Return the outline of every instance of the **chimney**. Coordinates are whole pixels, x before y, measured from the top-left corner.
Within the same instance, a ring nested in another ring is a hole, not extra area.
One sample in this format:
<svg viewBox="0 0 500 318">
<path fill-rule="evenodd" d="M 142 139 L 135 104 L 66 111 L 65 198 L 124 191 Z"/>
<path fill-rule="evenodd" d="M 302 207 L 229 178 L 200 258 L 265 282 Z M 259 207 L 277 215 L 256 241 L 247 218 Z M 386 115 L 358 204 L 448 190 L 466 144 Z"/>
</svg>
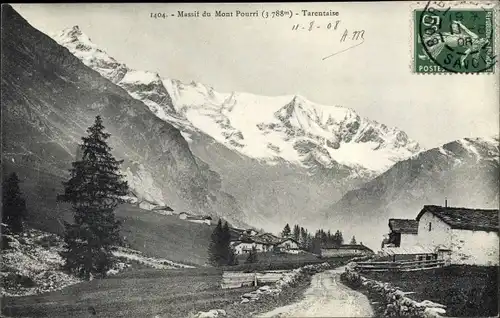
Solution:
<svg viewBox="0 0 500 318">
<path fill-rule="evenodd" d="M 445 198 L 445 207 L 449 206 L 447 204 L 447 198 Z"/>
</svg>

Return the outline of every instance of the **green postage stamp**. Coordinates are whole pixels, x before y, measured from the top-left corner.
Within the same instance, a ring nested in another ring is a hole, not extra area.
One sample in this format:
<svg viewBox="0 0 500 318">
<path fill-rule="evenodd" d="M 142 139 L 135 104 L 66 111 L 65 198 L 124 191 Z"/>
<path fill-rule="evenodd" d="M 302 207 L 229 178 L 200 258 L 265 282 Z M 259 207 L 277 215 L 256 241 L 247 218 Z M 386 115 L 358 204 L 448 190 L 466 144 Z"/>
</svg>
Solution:
<svg viewBox="0 0 500 318">
<path fill-rule="evenodd" d="M 442 1 L 428 2 L 424 9 L 418 9 L 413 11 L 414 43 L 414 72 L 424 74 L 453 73 L 493 73 L 496 61 L 494 8 L 486 8 L 476 4 L 468 8 L 454 7 L 453 2 Z"/>
</svg>

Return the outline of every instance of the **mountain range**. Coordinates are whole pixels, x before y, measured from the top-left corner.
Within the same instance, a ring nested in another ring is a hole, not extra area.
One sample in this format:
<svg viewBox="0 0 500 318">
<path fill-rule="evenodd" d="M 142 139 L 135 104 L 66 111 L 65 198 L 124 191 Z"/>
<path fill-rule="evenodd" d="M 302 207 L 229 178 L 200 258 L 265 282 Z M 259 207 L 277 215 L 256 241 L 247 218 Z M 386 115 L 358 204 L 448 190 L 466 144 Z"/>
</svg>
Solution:
<svg viewBox="0 0 500 318">
<path fill-rule="evenodd" d="M 276 224 L 276 230 L 287 222 L 317 223 L 310 215 L 328 206 L 343 193 L 383 172 L 395 163 L 420 151 L 420 145 L 408 137 L 404 132 L 358 115 L 354 110 L 339 106 L 328 106 L 314 103 L 299 95 L 269 97 L 242 92 L 221 93 L 204 84 L 193 82 L 187 84 L 149 71 L 135 70 L 116 60 L 95 44 L 75 25 L 52 36 L 59 44 L 64 46 L 85 64 L 125 90 L 133 97 L 143 102 L 158 117 L 179 129 L 195 155 L 201 158 L 222 177 L 223 189 L 235 197 L 244 209 L 243 219 L 249 223 L 269 228 L 269 224 Z"/>
<path fill-rule="evenodd" d="M 207 164 L 193 154 L 179 130 L 165 121 L 160 119 L 142 102 L 132 97 L 124 90 L 85 65 L 66 49 L 44 34 L 34 28 L 10 6 L 4 6 L 2 12 L 2 140 L 2 154 L 3 172 L 17 171 L 22 180 L 22 186 L 27 198 L 28 208 L 34 215 L 29 219 L 41 227 L 50 230 L 61 230 L 62 220 L 68 218 L 68 209 L 56 201 L 56 196 L 61 190 L 61 181 L 69 177 L 68 171 L 75 156 L 80 138 L 85 135 L 85 129 L 92 124 L 96 115 L 101 115 L 106 129 L 112 136 L 110 143 L 117 158 L 124 160 L 122 168 L 132 190 L 131 195 L 145 201 L 165 201 L 176 210 L 187 210 L 199 213 L 222 216 L 234 222 L 238 222 L 241 210 L 232 196 L 221 190 L 220 176 L 209 168 Z"/>
<path fill-rule="evenodd" d="M 446 199 L 448 206 L 478 208 L 494 208 L 498 209 L 500 188 L 499 183 L 499 135 L 488 138 L 464 138 L 417 154 L 405 160 L 398 162 L 387 171 L 356 189 L 348 192 L 339 200 L 323 211 L 325 219 L 331 222 L 339 222 L 342 228 L 351 229 L 359 234 L 359 238 L 370 239 L 376 232 L 378 238 L 388 231 L 388 218 L 415 218 L 424 205 L 445 205 Z"/>
<path fill-rule="evenodd" d="M 68 208 L 55 200 L 76 153 L 77 145 L 97 114 L 102 116 L 106 130 L 112 134 L 111 145 L 116 158 L 124 160 L 123 171 L 131 187 L 131 195 L 146 206 L 167 205 L 177 210 L 223 217 L 235 225 L 258 227 L 277 232 L 287 223 L 300 224 L 311 229 L 340 229 L 373 247 L 378 247 L 378 238 L 386 231 L 388 217 L 414 218 L 424 204 L 442 204 L 446 197 L 453 206 L 498 207 L 499 138 L 469 138 L 453 141 L 440 147 L 424 150 L 404 132 L 361 116 L 352 109 L 335 105 L 321 105 L 299 95 L 269 97 L 243 92 L 220 93 L 207 85 L 195 82 L 185 83 L 147 70 L 135 70 L 116 60 L 95 44 L 77 27 L 68 28 L 50 37 L 35 29 L 8 5 L 2 12 L 2 164 L 4 172 L 16 171 L 20 175 L 33 223 L 44 230 L 61 231 L 62 220 L 69 220 Z"/>
</svg>

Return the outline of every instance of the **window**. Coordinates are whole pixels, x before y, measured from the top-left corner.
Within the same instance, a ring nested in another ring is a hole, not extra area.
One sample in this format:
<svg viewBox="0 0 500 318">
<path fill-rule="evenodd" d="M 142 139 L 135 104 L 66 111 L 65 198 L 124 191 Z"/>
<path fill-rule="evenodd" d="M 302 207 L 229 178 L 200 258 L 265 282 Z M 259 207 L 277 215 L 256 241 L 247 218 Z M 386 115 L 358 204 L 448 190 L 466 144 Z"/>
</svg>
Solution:
<svg viewBox="0 0 500 318">
<path fill-rule="evenodd" d="M 428 225 L 428 229 L 430 232 L 432 228 L 432 224 L 430 221 Z"/>
</svg>

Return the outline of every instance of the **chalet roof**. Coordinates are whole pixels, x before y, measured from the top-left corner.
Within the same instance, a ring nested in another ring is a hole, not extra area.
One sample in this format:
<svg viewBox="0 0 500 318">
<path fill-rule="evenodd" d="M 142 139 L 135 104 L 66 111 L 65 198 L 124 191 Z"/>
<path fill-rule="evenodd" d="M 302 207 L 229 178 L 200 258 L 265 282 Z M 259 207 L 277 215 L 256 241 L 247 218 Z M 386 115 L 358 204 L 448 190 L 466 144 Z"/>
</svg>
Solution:
<svg viewBox="0 0 500 318">
<path fill-rule="evenodd" d="M 300 243 L 295 240 L 296 239 L 290 238 L 282 238 L 281 240 L 274 244 L 278 245 L 283 243 L 287 241 L 291 241 L 297 244 L 298 244 Z"/>
<path fill-rule="evenodd" d="M 418 221 L 414 219 L 398 219 L 392 218 L 390 219 L 389 220 L 389 227 L 391 231 L 395 233 L 412 234 L 417 234 L 418 232 Z"/>
<path fill-rule="evenodd" d="M 478 231 L 499 231 L 499 209 L 474 209 L 459 207 L 446 207 L 430 205 L 425 205 L 416 218 L 418 222 L 424 213 L 429 212 L 437 217 L 454 229 L 460 229 Z"/>
<path fill-rule="evenodd" d="M 188 213 L 187 218 L 189 220 L 211 220 L 213 219 L 209 216 L 195 215 L 189 215 Z"/>
<path fill-rule="evenodd" d="M 238 235 L 239 231 L 232 231 L 232 239 L 246 243 L 254 243 L 266 245 L 274 245 L 282 242 L 284 241 L 280 238 L 275 236 L 269 233 L 265 233 L 257 235 L 252 236 L 243 234 L 242 235 Z"/>
<path fill-rule="evenodd" d="M 257 241 L 268 244 L 275 244 L 281 241 L 282 241 L 282 239 L 270 233 L 261 233 L 263 234 L 259 234 L 253 237 L 253 238 L 257 243 Z"/>
</svg>

